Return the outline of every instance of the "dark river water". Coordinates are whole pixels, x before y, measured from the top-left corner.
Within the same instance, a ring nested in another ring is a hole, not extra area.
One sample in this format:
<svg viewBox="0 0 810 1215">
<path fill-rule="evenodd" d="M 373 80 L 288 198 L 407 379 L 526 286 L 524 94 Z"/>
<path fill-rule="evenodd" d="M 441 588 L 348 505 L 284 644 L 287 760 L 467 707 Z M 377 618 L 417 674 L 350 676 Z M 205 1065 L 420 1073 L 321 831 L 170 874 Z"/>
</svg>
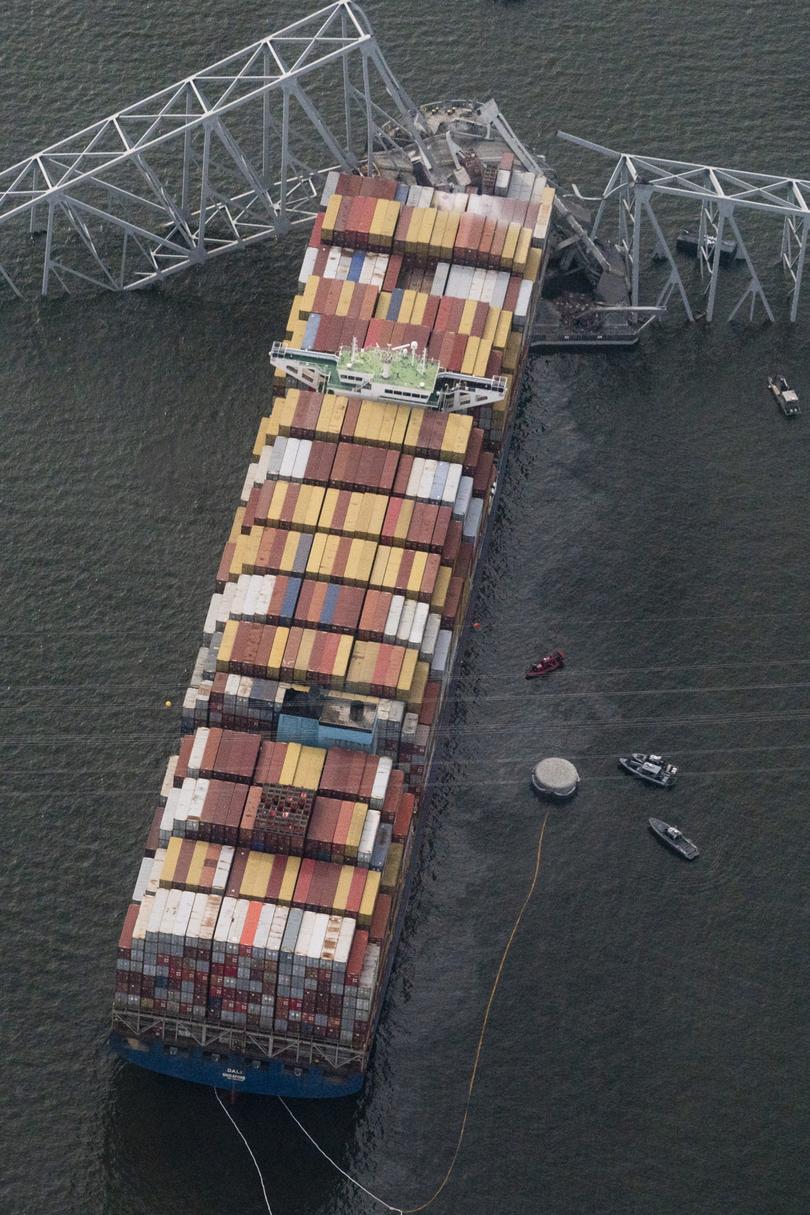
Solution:
<svg viewBox="0 0 810 1215">
<path fill-rule="evenodd" d="M 549 818 L 540 883 L 514 945 L 493 1010 L 463 1148 L 452 1180 L 431 1209 L 441 1215 L 801 1215 L 808 1210 L 807 887 L 810 798 L 810 433 L 806 416 L 787 424 L 763 388 L 767 372 L 782 369 L 809 400 L 808 302 L 798 325 L 740 327 L 685 325 L 676 313 L 634 353 L 532 359 L 488 559 L 439 764 L 432 817 L 365 1091 L 357 1100 L 295 1109 L 340 1164 L 394 1206 L 424 1202 L 445 1171 L 456 1139 L 478 1029 L 498 958 L 530 878 L 540 812 L 526 785 L 530 765 L 547 753 L 570 756 L 584 777 L 577 801 Z M 0 754 L 2 959 L 1 1210 L 16 1215 L 259 1215 L 265 1208 L 249 1158 L 209 1091 L 125 1068 L 105 1048 L 116 939 L 178 714 L 162 706 L 186 686 L 216 565 L 269 391 L 268 344 L 282 332 L 302 247 L 299 238 L 224 260 L 157 293 L 0 306 L 0 503 L 2 507 Z M 390 64 L 416 98 L 495 93 L 519 134 L 585 187 L 600 185 L 607 165 L 553 138 L 560 127 L 618 148 L 806 176 L 808 9 L 793 2 L 574 0 L 568 4 L 368 0 Z M 0 51 L 0 163 L 6 164 L 284 23 L 300 5 L 5 0 Z M 261 1164 L 275 1215 L 360 1215 L 380 1209 L 317 1157 L 276 1101 L 243 1100 L 234 1111 Z M 617 772 L 616 754 L 660 747 L 684 773 L 672 794 L 642 787 Z M 701 861 L 688 867 L 654 844 L 645 822 L 656 811 L 676 820 L 702 847 Z M 556 644 L 570 655 L 566 671 L 542 687 L 521 680 L 526 661 Z M 752 240 L 765 265 L 778 254 L 779 228 L 759 225 Z"/>
</svg>

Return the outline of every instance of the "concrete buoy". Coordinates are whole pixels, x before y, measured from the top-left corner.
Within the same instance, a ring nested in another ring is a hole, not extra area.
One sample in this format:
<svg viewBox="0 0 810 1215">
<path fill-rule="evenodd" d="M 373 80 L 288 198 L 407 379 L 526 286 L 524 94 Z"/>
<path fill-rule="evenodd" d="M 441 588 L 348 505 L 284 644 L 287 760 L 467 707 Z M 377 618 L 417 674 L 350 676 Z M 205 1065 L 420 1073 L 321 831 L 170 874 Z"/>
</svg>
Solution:
<svg viewBox="0 0 810 1215">
<path fill-rule="evenodd" d="M 570 797 L 576 792 L 579 782 L 579 775 L 574 765 L 565 759 L 553 757 L 545 759 L 537 763 L 532 772 L 531 779 L 532 788 L 539 794 L 557 799 L 565 799 Z"/>
</svg>

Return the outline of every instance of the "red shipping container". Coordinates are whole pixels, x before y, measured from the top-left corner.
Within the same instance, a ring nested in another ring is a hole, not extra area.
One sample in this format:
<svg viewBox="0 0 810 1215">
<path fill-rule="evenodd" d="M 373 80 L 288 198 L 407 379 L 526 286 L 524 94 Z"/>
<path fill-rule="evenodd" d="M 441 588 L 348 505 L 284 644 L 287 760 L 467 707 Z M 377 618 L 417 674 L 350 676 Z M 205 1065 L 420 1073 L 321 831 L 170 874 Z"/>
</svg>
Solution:
<svg viewBox="0 0 810 1215">
<path fill-rule="evenodd" d="M 473 476 L 482 452 L 484 437 L 484 431 L 478 427 L 473 427 L 471 431 L 470 436 L 464 458 L 463 469 L 465 475 Z"/>
<path fill-rule="evenodd" d="M 383 283 L 383 291 L 387 292 L 391 292 L 398 286 L 398 282 L 402 267 L 403 259 L 402 255 L 396 252 L 390 255 Z"/>
<path fill-rule="evenodd" d="M 369 938 L 372 943 L 381 944 L 386 938 L 392 910 L 392 896 L 381 892 L 377 897 L 369 933 Z"/>
<path fill-rule="evenodd" d="M 320 244 L 325 212 L 319 212 L 315 219 L 309 240 L 309 247 L 316 247 Z"/>
</svg>

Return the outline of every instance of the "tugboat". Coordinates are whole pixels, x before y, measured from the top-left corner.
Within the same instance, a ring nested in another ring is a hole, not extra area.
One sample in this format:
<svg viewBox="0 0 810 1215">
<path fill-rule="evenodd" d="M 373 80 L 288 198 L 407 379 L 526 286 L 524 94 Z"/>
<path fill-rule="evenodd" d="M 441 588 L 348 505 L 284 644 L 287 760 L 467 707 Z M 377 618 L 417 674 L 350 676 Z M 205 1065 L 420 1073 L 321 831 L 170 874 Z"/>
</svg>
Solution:
<svg viewBox="0 0 810 1215">
<path fill-rule="evenodd" d="M 651 754 L 633 753 L 629 756 L 619 757 L 618 763 L 625 770 L 638 778 L 662 787 L 672 787 L 676 780 L 678 771 L 677 767 L 667 762 L 659 755 Z"/>
<path fill-rule="evenodd" d="M 678 828 L 656 818 L 649 818 L 649 825 L 654 834 L 665 844 L 684 858 L 691 861 L 696 859 L 699 855 L 699 850 L 695 844 L 684 836 Z"/>
<path fill-rule="evenodd" d="M 525 675 L 526 679 L 531 679 L 539 677 L 544 677 L 553 671 L 564 667 L 564 653 L 559 650 L 555 650 L 530 666 Z"/>
<path fill-rule="evenodd" d="M 776 398 L 784 415 L 788 417 L 797 416 L 800 412 L 797 393 L 790 388 L 784 376 L 779 375 L 775 378 L 768 377 L 768 387 Z"/>
</svg>

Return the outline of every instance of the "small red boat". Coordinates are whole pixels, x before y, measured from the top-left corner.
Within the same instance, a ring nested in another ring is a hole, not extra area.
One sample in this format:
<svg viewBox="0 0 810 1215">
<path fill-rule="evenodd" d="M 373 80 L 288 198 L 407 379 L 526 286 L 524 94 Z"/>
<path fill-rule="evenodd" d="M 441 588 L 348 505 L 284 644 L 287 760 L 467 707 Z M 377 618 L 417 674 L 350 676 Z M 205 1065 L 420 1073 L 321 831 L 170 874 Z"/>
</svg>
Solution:
<svg viewBox="0 0 810 1215">
<path fill-rule="evenodd" d="M 565 657 L 563 652 L 559 650 L 555 650 L 542 658 L 528 669 L 525 677 L 528 679 L 539 677 L 543 677 L 555 670 L 560 669 L 565 665 L 564 661 Z"/>
</svg>

